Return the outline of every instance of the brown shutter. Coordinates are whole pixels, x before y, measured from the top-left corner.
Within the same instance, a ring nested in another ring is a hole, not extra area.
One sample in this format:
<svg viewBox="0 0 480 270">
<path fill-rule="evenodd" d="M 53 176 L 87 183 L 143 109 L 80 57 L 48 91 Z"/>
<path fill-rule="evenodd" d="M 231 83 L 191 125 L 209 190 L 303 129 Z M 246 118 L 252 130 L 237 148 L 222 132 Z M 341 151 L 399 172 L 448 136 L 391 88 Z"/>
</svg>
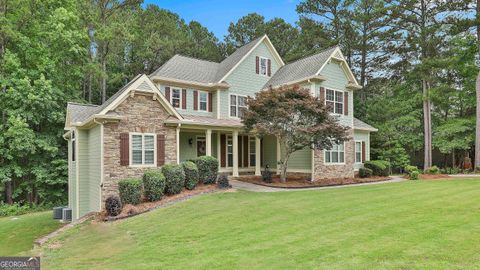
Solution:
<svg viewBox="0 0 480 270">
<path fill-rule="evenodd" d="M 198 110 L 198 91 L 196 90 L 194 90 L 194 102 L 193 100 L 194 104 L 194 110 Z"/>
<path fill-rule="evenodd" d="M 325 100 L 325 88 L 324 87 L 320 87 L 320 98 L 321 100 Z"/>
<path fill-rule="evenodd" d="M 271 61 L 269 58 L 267 61 L 267 75 L 270 76 L 271 76 Z"/>
<path fill-rule="evenodd" d="M 259 74 L 259 58 L 260 57 L 256 56 L 256 74 Z"/>
<path fill-rule="evenodd" d="M 212 98 L 213 94 L 209 92 L 208 95 L 208 111 L 211 112 L 214 110 L 212 108 L 213 104 L 213 96 Z"/>
<path fill-rule="evenodd" d="M 182 89 L 182 109 L 186 109 L 187 101 L 187 94 L 186 89 Z"/>
<path fill-rule="evenodd" d="M 361 157 L 362 163 L 365 162 L 366 156 L 366 150 L 365 152 L 366 146 L 365 141 L 362 141 L 361 151 L 362 151 Z"/>
<path fill-rule="evenodd" d="M 165 87 L 165 96 L 168 102 L 170 103 L 170 87 Z"/>
<path fill-rule="evenodd" d="M 157 167 L 159 167 L 165 164 L 165 135 L 161 134 L 157 134 Z"/>
<path fill-rule="evenodd" d="M 221 142 L 220 146 L 221 146 L 220 152 L 221 156 L 220 158 L 221 162 L 221 167 L 226 167 L 226 136 L 225 134 L 221 134 Z"/>
<path fill-rule="evenodd" d="M 242 140 L 243 137 L 242 136 L 238 136 L 238 165 L 239 167 L 243 167 L 242 156 L 243 141 Z"/>
<path fill-rule="evenodd" d="M 249 157 L 249 150 L 248 152 L 249 144 L 249 138 L 248 136 L 244 136 L 243 138 L 244 144 L 243 142 L 244 147 L 243 164 L 244 167 L 248 167 L 249 165 L 248 159 Z"/>
<path fill-rule="evenodd" d="M 348 92 L 344 92 L 344 114 L 347 115 L 348 115 Z"/>
<path fill-rule="evenodd" d="M 129 164 L 129 133 L 121 133 L 120 136 L 120 165 L 123 166 L 128 166 Z"/>
</svg>

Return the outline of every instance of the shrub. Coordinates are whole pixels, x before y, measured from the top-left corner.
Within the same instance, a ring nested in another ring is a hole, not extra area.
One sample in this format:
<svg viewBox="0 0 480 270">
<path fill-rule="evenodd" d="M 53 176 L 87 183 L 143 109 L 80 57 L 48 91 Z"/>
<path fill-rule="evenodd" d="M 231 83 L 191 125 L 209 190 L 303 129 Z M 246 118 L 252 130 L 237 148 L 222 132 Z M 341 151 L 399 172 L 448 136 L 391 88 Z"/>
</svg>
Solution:
<svg viewBox="0 0 480 270">
<path fill-rule="evenodd" d="M 140 203 L 141 199 L 142 189 L 142 179 L 132 178 L 130 179 L 124 179 L 120 181 L 119 182 L 119 192 L 121 201 L 123 205 L 127 204 L 131 204 L 135 205 Z"/>
<path fill-rule="evenodd" d="M 232 186 L 229 183 L 228 176 L 225 174 L 220 174 L 217 180 L 217 186 L 222 189 L 230 188 Z"/>
<path fill-rule="evenodd" d="M 109 216 L 116 216 L 120 214 L 122 210 L 123 207 L 120 198 L 117 196 L 110 196 L 106 199 L 105 204 L 105 208 Z"/>
<path fill-rule="evenodd" d="M 209 156 L 202 156 L 195 159 L 195 162 L 198 168 L 199 176 L 199 181 L 205 184 L 213 184 L 216 182 L 218 173 L 218 161 L 216 158 Z"/>
<path fill-rule="evenodd" d="M 264 171 L 262 173 L 262 180 L 266 183 L 272 183 L 272 174 L 273 174 L 270 170 L 269 165 L 266 165 Z"/>
<path fill-rule="evenodd" d="M 370 168 L 360 168 L 359 171 L 359 175 L 361 178 L 365 178 L 370 177 L 372 176 L 373 172 Z"/>
<path fill-rule="evenodd" d="M 169 195 L 172 195 L 177 194 L 181 192 L 185 184 L 185 173 L 182 166 L 181 165 L 173 164 L 167 164 L 162 167 L 162 171 L 165 177 L 166 181 L 165 193 Z"/>
<path fill-rule="evenodd" d="M 406 167 L 405 165 L 404 171 L 405 169 L 405 173 L 409 174 L 411 172 L 415 171 L 419 171 L 417 167 L 416 166 L 408 165 Z"/>
<path fill-rule="evenodd" d="M 188 190 L 193 190 L 197 184 L 199 179 L 199 173 L 196 164 L 191 161 L 186 161 L 182 163 L 182 165 L 185 175 L 185 188 L 190 189 Z"/>
<path fill-rule="evenodd" d="M 369 160 L 371 161 L 366 161 L 364 165 L 367 168 L 371 169 L 373 173 L 373 175 L 380 176 L 388 176 L 389 174 L 389 170 L 390 164 L 388 161 L 380 160 Z"/>
<path fill-rule="evenodd" d="M 438 174 L 440 173 L 440 169 L 436 166 L 432 166 L 430 167 L 425 169 L 424 172 L 427 174 Z"/>
<path fill-rule="evenodd" d="M 150 170 L 145 172 L 143 177 L 144 193 L 146 198 L 150 201 L 155 201 L 160 200 L 163 196 L 165 188 L 166 182 L 165 178 L 163 174 L 160 170 Z"/>
<path fill-rule="evenodd" d="M 28 205 L 21 205 L 17 203 L 9 204 L 4 203 L 0 202 L 0 216 L 13 216 L 25 214 L 33 211 L 32 210 Z"/>
<path fill-rule="evenodd" d="M 412 180 L 417 180 L 419 179 L 419 175 L 421 173 L 418 171 L 411 171 L 409 174 L 409 178 Z"/>
</svg>

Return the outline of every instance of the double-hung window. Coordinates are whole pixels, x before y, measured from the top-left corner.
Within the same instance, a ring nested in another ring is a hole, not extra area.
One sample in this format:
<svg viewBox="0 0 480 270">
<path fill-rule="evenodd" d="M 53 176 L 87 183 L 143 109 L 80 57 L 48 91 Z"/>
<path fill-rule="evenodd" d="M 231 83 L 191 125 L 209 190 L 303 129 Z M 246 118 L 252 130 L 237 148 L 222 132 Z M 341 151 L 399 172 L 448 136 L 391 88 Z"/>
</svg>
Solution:
<svg viewBox="0 0 480 270">
<path fill-rule="evenodd" d="M 238 95 L 230 95 L 230 116 L 232 117 L 236 117 L 240 118 L 243 116 L 244 112 L 247 108 L 246 101 L 247 103 L 247 97 Z"/>
<path fill-rule="evenodd" d="M 207 111 L 208 105 L 208 94 L 207 92 L 199 91 L 199 97 L 198 102 L 199 102 L 198 106 L 200 111 Z"/>
<path fill-rule="evenodd" d="M 250 159 L 249 162 L 249 166 L 254 167 L 256 164 L 256 138 L 254 137 L 250 137 L 249 140 L 249 155 Z"/>
<path fill-rule="evenodd" d="M 171 92 L 171 103 L 174 108 L 180 108 L 181 106 L 181 89 L 177 89 L 173 88 Z"/>
<path fill-rule="evenodd" d="M 335 90 L 327 89 L 326 92 L 326 105 L 329 111 L 336 114 L 343 114 L 344 98 L 344 92 Z"/>
<path fill-rule="evenodd" d="M 150 134 L 132 133 L 130 142 L 131 156 L 131 165 L 155 165 L 155 134 Z"/>
<path fill-rule="evenodd" d="M 345 161 L 344 143 L 340 143 L 342 144 L 334 144 L 330 150 L 325 150 L 325 163 L 344 163 Z"/>
<path fill-rule="evenodd" d="M 362 163 L 362 142 L 360 141 L 356 141 L 355 144 L 355 162 L 358 163 Z"/>
<path fill-rule="evenodd" d="M 267 71 L 268 59 L 263 57 L 260 57 L 260 74 L 263 75 L 267 76 Z"/>
</svg>

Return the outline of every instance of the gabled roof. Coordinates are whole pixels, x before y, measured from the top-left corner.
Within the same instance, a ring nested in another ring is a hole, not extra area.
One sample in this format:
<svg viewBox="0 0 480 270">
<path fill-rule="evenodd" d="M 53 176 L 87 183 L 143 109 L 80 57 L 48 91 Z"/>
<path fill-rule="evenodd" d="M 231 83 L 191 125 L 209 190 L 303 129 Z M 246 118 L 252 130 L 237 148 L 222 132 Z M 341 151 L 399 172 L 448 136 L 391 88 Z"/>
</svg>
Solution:
<svg viewBox="0 0 480 270">
<path fill-rule="evenodd" d="M 168 78 L 176 81 L 195 82 L 202 84 L 210 84 L 212 85 L 221 83 L 261 42 L 265 41 L 274 56 L 281 65 L 284 65 L 283 61 L 271 42 L 265 34 L 239 48 L 220 63 L 202 60 L 176 54 L 163 65 L 149 76 L 154 80 L 160 78 Z"/>
<path fill-rule="evenodd" d="M 356 118 L 354 118 L 353 121 L 353 128 L 359 130 L 371 131 L 375 132 L 379 130 L 362 121 Z"/>
</svg>

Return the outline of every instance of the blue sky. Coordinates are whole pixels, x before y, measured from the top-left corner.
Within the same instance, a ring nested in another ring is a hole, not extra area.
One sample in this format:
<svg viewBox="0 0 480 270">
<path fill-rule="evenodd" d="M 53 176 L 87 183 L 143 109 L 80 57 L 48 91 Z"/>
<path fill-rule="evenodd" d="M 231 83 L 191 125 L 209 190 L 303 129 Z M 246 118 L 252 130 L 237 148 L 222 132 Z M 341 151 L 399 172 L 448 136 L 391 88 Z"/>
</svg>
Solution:
<svg viewBox="0 0 480 270">
<path fill-rule="evenodd" d="M 234 1 L 220 0 L 145 0 L 144 4 L 155 4 L 178 14 L 188 23 L 192 20 L 198 21 L 204 26 L 214 33 L 221 41 L 226 34 L 230 22 L 235 22 L 241 17 L 249 13 L 256 12 L 264 16 L 266 20 L 276 17 L 280 17 L 293 24 L 299 19 L 295 9 L 300 0 L 279 0 L 275 1 L 271 0 L 238 0 Z"/>
</svg>

